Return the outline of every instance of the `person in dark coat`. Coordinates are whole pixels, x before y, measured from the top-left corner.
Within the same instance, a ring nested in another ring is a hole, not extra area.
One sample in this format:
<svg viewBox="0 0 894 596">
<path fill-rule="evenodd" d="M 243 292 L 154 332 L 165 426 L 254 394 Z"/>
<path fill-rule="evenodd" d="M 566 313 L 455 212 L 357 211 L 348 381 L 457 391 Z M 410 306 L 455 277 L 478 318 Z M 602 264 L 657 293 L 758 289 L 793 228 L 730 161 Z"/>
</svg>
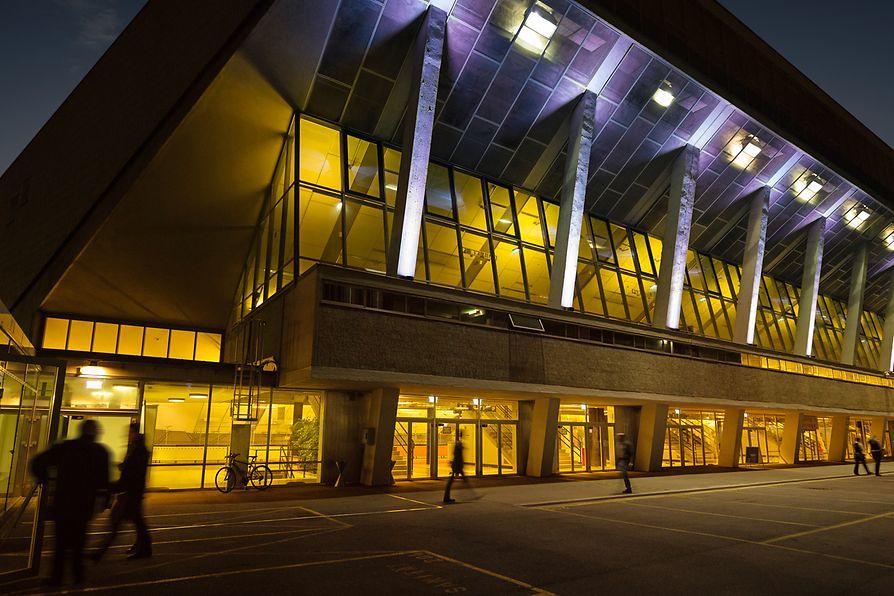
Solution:
<svg viewBox="0 0 894 596">
<path fill-rule="evenodd" d="M 455 478 L 459 475 L 468 487 L 468 480 L 464 472 L 464 450 L 461 435 L 458 435 L 454 445 L 453 458 L 451 462 L 451 473 L 447 480 L 443 501 L 445 504 L 454 503 L 455 499 L 451 498 L 451 488 Z"/>
<path fill-rule="evenodd" d="M 633 446 L 623 433 L 618 435 L 618 447 L 616 461 L 617 469 L 621 472 L 625 487 L 623 494 L 631 494 L 632 490 L 629 478 L 628 471 L 631 466 L 633 454 Z"/>
<path fill-rule="evenodd" d="M 113 486 L 113 491 L 118 493 L 111 511 L 108 532 L 99 549 L 92 554 L 90 558 L 98 562 L 114 540 L 123 521 L 130 520 L 136 527 L 136 541 L 128 551 L 128 559 L 144 558 L 152 556 L 151 539 L 143 512 L 143 499 L 145 490 L 147 469 L 149 462 L 149 453 L 145 445 L 144 436 L 139 433 L 139 423 L 130 424 L 128 448 L 124 461 L 119 466 L 121 473 L 119 480 Z"/>
<path fill-rule="evenodd" d="M 878 439 L 874 435 L 869 441 L 870 452 L 875 464 L 875 475 L 880 477 L 880 465 L 884 454 L 882 446 Z"/>
<path fill-rule="evenodd" d="M 871 475 L 866 462 L 866 458 L 863 446 L 858 437 L 853 443 L 854 455 L 854 475 L 859 475 L 859 467 L 862 463 L 867 475 Z"/>
<path fill-rule="evenodd" d="M 51 495 L 49 517 L 55 521 L 55 542 L 51 576 L 48 583 L 59 586 L 63 581 L 66 558 L 71 557 L 75 584 L 81 584 L 86 580 L 84 565 L 84 549 L 88 524 L 98 509 L 104 509 L 108 504 L 109 468 L 109 457 L 107 449 L 96 441 L 99 431 L 99 425 L 93 420 L 86 420 L 81 424 L 79 437 L 56 444 L 34 458 L 31 464 L 32 473 L 44 487 L 50 486 L 49 494 Z"/>
</svg>

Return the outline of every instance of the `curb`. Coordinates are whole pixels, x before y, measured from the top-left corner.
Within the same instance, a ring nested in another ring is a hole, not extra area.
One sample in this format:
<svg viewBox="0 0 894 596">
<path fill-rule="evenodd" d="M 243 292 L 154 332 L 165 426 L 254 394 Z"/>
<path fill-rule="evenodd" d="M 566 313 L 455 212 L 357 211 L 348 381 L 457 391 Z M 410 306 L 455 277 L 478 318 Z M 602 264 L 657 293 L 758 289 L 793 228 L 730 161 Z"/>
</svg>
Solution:
<svg viewBox="0 0 894 596">
<path fill-rule="evenodd" d="M 731 489 L 769 486 L 793 483 L 800 483 L 838 479 L 853 478 L 853 474 L 826 476 L 814 478 L 781 480 L 753 483 L 729 484 L 687 489 L 679 489 L 641 493 L 635 493 L 631 495 L 619 494 L 560 500 L 523 503 L 518 506 L 532 508 L 571 504 L 626 499 L 637 497 L 674 495 Z"/>
</svg>

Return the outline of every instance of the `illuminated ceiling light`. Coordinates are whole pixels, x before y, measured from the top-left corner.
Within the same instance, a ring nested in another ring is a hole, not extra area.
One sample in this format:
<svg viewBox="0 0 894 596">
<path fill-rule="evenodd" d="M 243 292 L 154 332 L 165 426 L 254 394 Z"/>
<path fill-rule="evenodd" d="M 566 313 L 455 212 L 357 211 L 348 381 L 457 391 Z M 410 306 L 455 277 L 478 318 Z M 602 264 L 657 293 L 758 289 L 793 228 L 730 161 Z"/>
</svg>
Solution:
<svg viewBox="0 0 894 596">
<path fill-rule="evenodd" d="M 864 207 L 860 206 L 855 206 L 844 215 L 845 224 L 852 228 L 858 228 L 867 221 L 871 214 L 871 212 Z"/>
<path fill-rule="evenodd" d="M 479 398 L 473 398 L 472 400 L 472 404 L 476 406 L 478 406 L 480 405 L 482 400 Z"/>
<path fill-rule="evenodd" d="M 680 414 L 680 410 L 679 409 L 675 409 L 674 411 L 675 415 L 679 415 Z"/>
<path fill-rule="evenodd" d="M 762 150 L 759 139 L 753 135 L 749 135 L 744 141 L 744 145 L 740 142 L 733 143 L 731 147 L 731 152 L 733 156 L 732 164 L 742 169 L 746 169 L 752 162 L 756 156 L 760 154 Z"/>
<path fill-rule="evenodd" d="M 883 242 L 888 250 L 894 250 L 894 231 L 892 231 L 883 238 Z"/>
<path fill-rule="evenodd" d="M 90 379 L 86 381 L 86 389 L 103 389 L 103 381 L 96 379 Z"/>
<path fill-rule="evenodd" d="M 587 404 L 581 404 L 580 407 L 581 410 L 586 411 L 587 409 Z"/>
<path fill-rule="evenodd" d="M 84 377 L 101 377 L 106 375 L 106 370 L 103 368 L 98 366 L 94 360 L 90 365 L 81 367 L 78 370 L 78 375 Z"/>
<path fill-rule="evenodd" d="M 539 54 L 543 52 L 557 29 L 557 24 L 550 9 L 539 2 L 535 2 L 525 19 L 517 35 L 517 41 L 524 47 Z"/>
<path fill-rule="evenodd" d="M 433 395 L 429 395 L 428 398 L 428 402 L 433 404 L 437 402 L 437 396 Z"/>
<path fill-rule="evenodd" d="M 758 140 L 756 137 L 752 137 L 752 140 L 748 142 L 745 146 L 743 150 L 746 154 L 753 158 L 757 156 L 762 150 L 759 145 L 755 144 Z"/>
<path fill-rule="evenodd" d="M 138 388 L 132 385 L 115 384 L 115 385 L 111 386 L 114 391 L 126 391 L 135 390 Z"/>
<path fill-rule="evenodd" d="M 802 176 L 791 186 L 795 193 L 796 198 L 802 201 L 807 202 L 811 201 L 819 191 L 823 189 L 825 182 L 816 175 L 806 173 Z"/>
<path fill-rule="evenodd" d="M 185 402 L 185 398 L 181 398 L 171 397 L 173 398 L 168 398 L 168 402 L 173 403 L 181 403 Z"/>
<path fill-rule="evenodd" d="M 190 393 L 189 396 L 190 399 L 205 399 L 207 398 L 207 394 L 197 393 Z"/>
<path fill-rule="evenodd" d="M 665 80 L 657 90 L 653 93 L 652 99 L 661 106 L 666 108 L 666 107 L 670 106 L 674 99 L 674 95 L 671 91 L 671 84 Z"/>
</svg>

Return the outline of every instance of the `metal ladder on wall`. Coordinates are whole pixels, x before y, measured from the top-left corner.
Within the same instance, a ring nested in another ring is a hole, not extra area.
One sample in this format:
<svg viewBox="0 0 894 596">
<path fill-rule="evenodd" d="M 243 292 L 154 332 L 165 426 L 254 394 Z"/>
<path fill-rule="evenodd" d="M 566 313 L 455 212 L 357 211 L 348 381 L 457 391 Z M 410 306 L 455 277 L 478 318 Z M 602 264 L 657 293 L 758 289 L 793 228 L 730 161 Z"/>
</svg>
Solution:
<svg viewBox="0 0 894 596">
<path fill-rule="evenodd" d="M 263 334 L 265 322 L 261 320 L 250 320 L 245 322 L 240 339 L 240 363 L 236 365 L 234 379 L 234 393 L 232 411 L 234 422 L 254 422 L 258 421 L 261 389 L 260 385 L 262 368 L 262 358 Z"/>
</svg>

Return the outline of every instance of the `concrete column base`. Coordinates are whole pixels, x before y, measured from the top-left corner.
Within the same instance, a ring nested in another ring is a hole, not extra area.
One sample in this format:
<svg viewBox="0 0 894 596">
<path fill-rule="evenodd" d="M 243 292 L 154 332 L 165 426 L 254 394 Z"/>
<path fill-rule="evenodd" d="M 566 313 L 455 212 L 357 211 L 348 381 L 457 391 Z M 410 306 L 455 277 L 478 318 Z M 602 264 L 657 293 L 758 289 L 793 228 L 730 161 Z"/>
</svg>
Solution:
<svg viewBox="0 0 894 596">
<path fill-rule="evenodd" d="M 744 423 L 744 416 L 745 410 L 742 408 L 726 408 L 724 411 L 724 418 L 723 427 L 720 439 L 718 459 L 718 465 L 724 467 L 738 467 L 740 459 L 742 441 L 741 439 Z"/>
<path fill-rule="evenodd" d="M 668 404 L 646 404 L 641 407 L 638 431 L 635 447 L 635 471 L 656 471 L 661 470 L 667 423 Z"/>
<path fill-rule="evenodd" d="M 362 429 L 366 418 L 363 400 L 351 393 L 335 391 L 327 391 L 323 398 L 320 416 L 320 483 L 325 484 L 334 484 L 339 476 L 337 461 L 345 462 L 341 480 L 346 484 L 359 483 L 363 459 Z"/>
<path fill-rule="evenodd" d="M 787 464 L 792 464 L 797 463 L 801 440 L 802 424 L 802 414 L 798 412 L 786 414 L 784 423 L 782 444 L 780 450 L 780 456 L 783 462 Z"/>
<path fill-rule="evenodd" d="M 363 399 L 367 408 L 366 423 L 362 432 L 363 448 L 363 459 L 360 480 L 361 484 L 368 486 L 388 486 L 392 483 L 391 465 L 399 392 L 397 388 L 381 388 L 364 395 Z"/>
<path fill-rule="evenodd" d="M 847 415 L 832 415 L 830 438 L 828 447 L 828 460 L 832 462 L 843 462 L 846 460 L 848 437 L 848 426 L 849 420 Z"/>
<path fill-rule="evenodd" d="M 535 477 L 544 477 L 553 475 L 553 466 L 555 455 L 560 400 L 556 398 L 539 398 L 534 401 L 530 425 L 530 434 L 528 444 L 528 456 L 525 475 Z"/>
</svg>

